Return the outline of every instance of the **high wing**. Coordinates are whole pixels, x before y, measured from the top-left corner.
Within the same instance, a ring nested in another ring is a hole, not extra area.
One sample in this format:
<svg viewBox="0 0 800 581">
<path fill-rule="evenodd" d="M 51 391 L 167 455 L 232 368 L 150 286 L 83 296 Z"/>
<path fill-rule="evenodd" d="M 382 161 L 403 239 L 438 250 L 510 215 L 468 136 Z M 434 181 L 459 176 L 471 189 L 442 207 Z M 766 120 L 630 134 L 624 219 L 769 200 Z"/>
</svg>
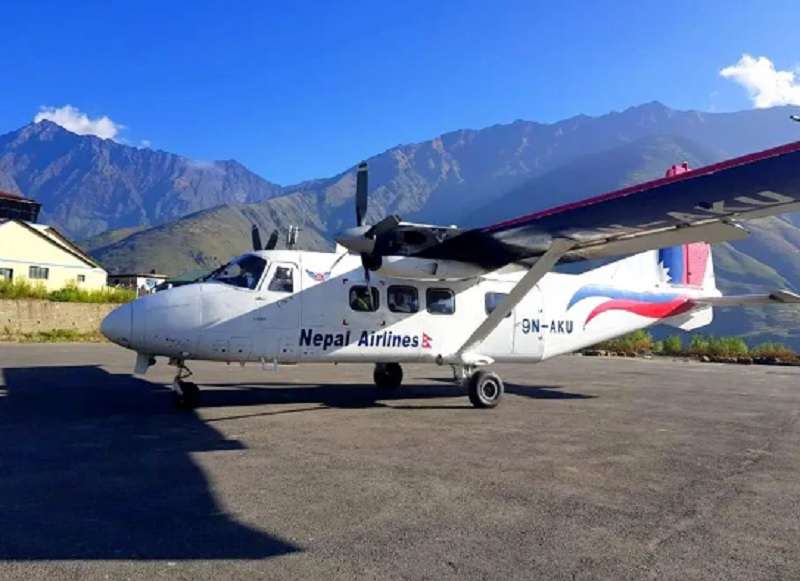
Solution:
<svg viewBox="0 0 800 581">
<path fill-rule="evenodd" d="M 569 261 L 630 254 L 663 247 L 699 241 L 719 242 L 744 238 L 748 233 L 736 222 L 800 210 L 800 141 L 761 152 L 740 157 L 673 176 L 655 180 L 577 202 L 530 214 L 489 226 L 470 230 L 402 223 L 375 242 L 378 254 L 462 261 L 493 269 L 512 263 L 530 264 L 543 255 L 557 238 L 572 242 L 571 248 L 560 260 Z"/>
</svg>

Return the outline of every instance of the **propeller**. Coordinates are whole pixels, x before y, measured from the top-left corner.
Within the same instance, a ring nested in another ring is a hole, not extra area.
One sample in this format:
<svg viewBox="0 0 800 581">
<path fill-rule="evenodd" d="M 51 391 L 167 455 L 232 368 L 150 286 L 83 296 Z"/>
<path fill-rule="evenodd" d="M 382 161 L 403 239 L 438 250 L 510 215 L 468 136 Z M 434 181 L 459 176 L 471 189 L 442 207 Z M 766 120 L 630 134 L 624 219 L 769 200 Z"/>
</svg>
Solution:
<svg viewBox="0 0 800 581">
<path fill-rule="evenodd" d="M 272 232 L 269 238 L 266 245 L 264 246 L 264 250 L 271 250 L 275 248 L 279 238 L 279 233 L 277 229 Z"/>
<path fill-rule="evenodd" d="M 386 216 L 375 224 L 370 226 L 364 224 L 368 208 L 368 168 L 367 163 L 362 161 L 357 167 L 355 204 L 356 220 L 356 227 L 345 230 L 337 236 L 337 242 L 349 250 L 360 254 L 366 283 L 369 290 L 370 284 L 370 271 L 379 269 L 382 262 L 382 256 L 375 248 L 380 248 L 379 239 L 387 235 L 399 225 L 401 221 L 400 217 L 396 215 Z M 370 304 L 372 301 L 372 292 L 368 290 Z"/>
<path fill-rule="evenodd" d="M 258 226 L 254 223 L 251 228 L 251 238 L 253 250 L 261 250 L 262 248 L 260 233 Z"/>
<path fill-rule="evenodd" d="M 256 224 L 252 224 L 251 231 L 251 239 L 253 250 L 257 251 L 262 249 L 267 250 L 271 250 L 275 248 L 279 238 L 279 232 L 277 229 L 272 232 L 266 244 L 262 246 L 260 231 Z"/>
<path fill-rule="evenodd" d="M 357 227 L 362 227 L 364 218 L 366 214 L 368 205 L 367 191 L 368 189 L 368 167 L 366 162 L 362 161 L 358 166 L 356 180 L 356 223 Z"/>
</svg>

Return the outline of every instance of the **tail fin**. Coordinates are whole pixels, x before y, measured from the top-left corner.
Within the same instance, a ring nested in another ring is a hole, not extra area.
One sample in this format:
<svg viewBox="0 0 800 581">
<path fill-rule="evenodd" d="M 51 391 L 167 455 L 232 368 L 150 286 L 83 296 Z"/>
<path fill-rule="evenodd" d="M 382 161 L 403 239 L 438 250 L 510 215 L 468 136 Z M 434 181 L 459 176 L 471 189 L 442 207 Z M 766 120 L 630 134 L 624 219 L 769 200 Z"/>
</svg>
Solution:
<svg viewBox="0 0 800 581">
<path fill-rule="evenodd" d="M 710 244 L 700 242 L 662 249 L 658 253 L 658 259 L 664 282 L 673 287 L 701 290 L 708 296 L 720 296 L 714 276 L 713 259 Z M 710 324 L 713 319 L 713 310 L 709 304 L 703 308 L 695 309 L 687 313 L 662 321 L 663 324 L 688 331 Z"/>
<path fill-rule="evenodd" d="M 681 287 L 701 288 L 710 291 L 716 291 L 713 263 L 713 258 L 710 244 L 699 242 L 673 247 L 665 248 L 658 251 L 658 264 L 662 271 L 665 282 L 671 285 Z"/>
</svg>

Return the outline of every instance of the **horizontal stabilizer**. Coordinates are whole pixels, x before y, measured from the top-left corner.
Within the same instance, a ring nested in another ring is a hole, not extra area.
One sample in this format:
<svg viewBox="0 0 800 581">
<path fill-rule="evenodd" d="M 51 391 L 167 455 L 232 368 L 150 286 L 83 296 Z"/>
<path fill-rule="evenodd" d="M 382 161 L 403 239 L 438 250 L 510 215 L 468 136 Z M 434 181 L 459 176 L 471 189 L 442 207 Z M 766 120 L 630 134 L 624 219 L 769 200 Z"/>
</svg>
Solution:
<svg viewBox="0 0 800 581">
<path fill-rule="evenodd" d="M 772 304 L 800 304 L 800 295 L 787 290 L 777 290 L 767 294 L 734 295 L 717 297 L 703 297 L 691 300 L 695 303 L 720 307 Z"/>
</svg>

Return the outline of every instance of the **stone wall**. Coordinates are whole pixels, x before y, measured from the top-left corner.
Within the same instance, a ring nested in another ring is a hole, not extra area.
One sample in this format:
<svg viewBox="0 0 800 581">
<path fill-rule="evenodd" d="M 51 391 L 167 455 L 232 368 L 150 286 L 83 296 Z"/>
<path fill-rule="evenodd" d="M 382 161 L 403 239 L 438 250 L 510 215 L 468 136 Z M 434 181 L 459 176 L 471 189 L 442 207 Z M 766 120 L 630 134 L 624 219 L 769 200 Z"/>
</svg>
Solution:
<svg viewBox="0 0 800 581">
<path fill-rule="evenodd" d="M 19 299 L 21 300 L 0 300 L 0 335 L 7 333 L 29 333 L 59 329 L 69 329 L 81 332 L 90 332 L 99 330 L 100 323 L 105 316 L 118 305 L 114 304 L 103 304 L 59 302 L 40 300 Z"/>
</svg>

